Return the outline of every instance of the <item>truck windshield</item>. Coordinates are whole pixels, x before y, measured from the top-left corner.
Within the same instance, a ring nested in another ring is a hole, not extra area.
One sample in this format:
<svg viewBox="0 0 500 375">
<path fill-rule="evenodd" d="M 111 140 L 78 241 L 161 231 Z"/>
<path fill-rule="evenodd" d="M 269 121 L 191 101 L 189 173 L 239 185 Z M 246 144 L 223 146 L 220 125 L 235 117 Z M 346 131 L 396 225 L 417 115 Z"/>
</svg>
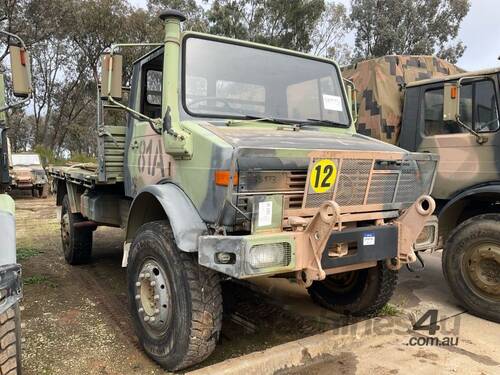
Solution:
<svg viewBox="0 0 500 375">
<path fill-rule="evenodd" d="M 41 165 L 40 160 L 38 155 L 34 154 L 12 154 L 12 164 L 15 165 Z"/>
<path fill-rule="evenodd" d="M 314 124 L 349 127 L 349 120 L 337 70 L 334 64 L 310 58 L 248 46 L 193 37 L 189 37 L 186 41 L 183 88 L 185 108 L 189 115 L 201 117 L 232 118 L 252 117 L 257 118 L 276 118 L 299 123 L 314 119 Z"/>
</svg>

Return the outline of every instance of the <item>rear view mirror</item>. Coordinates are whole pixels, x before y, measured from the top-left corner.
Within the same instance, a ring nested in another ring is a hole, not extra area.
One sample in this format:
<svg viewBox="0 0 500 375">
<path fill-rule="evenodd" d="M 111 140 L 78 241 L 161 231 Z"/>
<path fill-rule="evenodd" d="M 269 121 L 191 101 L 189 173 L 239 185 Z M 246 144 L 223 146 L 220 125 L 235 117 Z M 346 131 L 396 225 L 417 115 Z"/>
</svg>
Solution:
<svg viewBox="0 0 500 375">
<path fill-rule="evenodd" d="M 459 116 L 460 111 L 459 106 L 459 87 L 458 83 L 445 83 L 444 87 L 443 110 L 443 121 L 447 122 L 448 121 L 456 121 Z"/>
<path fill-rule="evenodd" d="M 9 48 L 11 69 L 12 75 L 12 88 L 14 96 L 19 97 L 26 98 L 30 95 L 31 91 L 30 73 L 29 54 L 27 50 L 23 47 L 16 45 L 10 45 Z"/>
<path fill-rule="evenodd" d="M 110 95 L 113 99 L 120 100 L 122 97 L 122 55 L 116 54 L 112 54 L 107 53 L 102 55 L 101 64 L 101 98 L 104 99 L 108 98 Z"/>
</svg>

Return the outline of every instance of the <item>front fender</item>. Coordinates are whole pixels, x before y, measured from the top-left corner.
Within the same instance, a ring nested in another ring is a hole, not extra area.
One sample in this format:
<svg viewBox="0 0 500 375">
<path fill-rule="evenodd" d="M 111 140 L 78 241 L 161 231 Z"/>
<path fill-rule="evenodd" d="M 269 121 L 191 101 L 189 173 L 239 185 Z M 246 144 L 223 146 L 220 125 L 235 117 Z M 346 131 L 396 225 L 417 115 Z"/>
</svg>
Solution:
<svg viewBox="0 0 500 375">
<path fill-rule="evenodd" d="M 457 194 L 444 205 L 438 212 L 440 237 L 441 236 L 444 241 L 450 232 L 461 222 L 461 218 L 466 217 L 465 213 L 471 208 L 475 208 L 481 210 L 481 206 L 474 207 L 477 205 L 471 201 L 481 201 L 493 203 L 500 200 L 500 184 L 489 183 L 471 187 Z M 491 213 L 495 206 L 490 206 L 482 212 L 476 213 Z"/>
<path fill-rule="evenodd" d="M 132 242 L 140 226 L 148 222 L 167 219 L 170 223 L 177 246 L 181 250 L 187 252 L 197 252 L 198 240 L 199 236 L 206 233 L 207 229 L 206 225 L 202 220 L 197 210 L 191 201 L 181 188 L 172 183 L 167 183 L 160 185 L 149 185 L 139 192 L 132 203 L 129 213 L 126 238 L 126 244 Z"/>
<path fill-rule="evenodd" d="M 446 214 L 447 211 L 458 202 L 464 200 L 462 199 L 468 198 L 474 196 L 484 195 L 485 196 L 489 195 L 496 196 L 500 195 L 500 184 L 488 184 L 486 185 L 482 185 L 470 188 L 466 190 L 461 192 L 448 201 L 445 206 L 441 209 L 439 213 L 439 217 Z"/>
</svg>

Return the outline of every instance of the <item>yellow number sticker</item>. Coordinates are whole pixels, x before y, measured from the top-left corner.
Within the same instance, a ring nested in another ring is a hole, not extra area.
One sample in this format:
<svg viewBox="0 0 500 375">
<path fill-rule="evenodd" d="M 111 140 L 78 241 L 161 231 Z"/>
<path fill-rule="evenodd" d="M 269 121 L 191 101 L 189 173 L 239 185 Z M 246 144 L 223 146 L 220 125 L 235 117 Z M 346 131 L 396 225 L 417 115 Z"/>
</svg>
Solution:
<svg viewBox="0 0 500 375">
<path fill-rule="evenodd" d="M 323 159 L 318 161 L 313 165 L 310 177 L 310 184 L 315 193 L 323 193 L 327 192 L 332 189 L 335 183 L 337 175 L 337 170 L 336 166 L 334 162 L 328 159 Z"/>
</svg>

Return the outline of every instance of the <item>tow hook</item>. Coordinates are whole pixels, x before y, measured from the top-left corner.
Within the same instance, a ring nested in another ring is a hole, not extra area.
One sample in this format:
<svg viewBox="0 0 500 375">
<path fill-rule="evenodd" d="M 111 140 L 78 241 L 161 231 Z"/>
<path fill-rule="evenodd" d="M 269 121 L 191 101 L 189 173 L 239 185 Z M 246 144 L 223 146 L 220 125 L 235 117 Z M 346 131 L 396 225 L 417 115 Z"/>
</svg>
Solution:
<svg viewBox="0 0 500 375">
<path fill-rule="evenodd" d="M 394 222 L 398 227 L 398 255 L 397 259 L 391 259 L 386 262 L 388 268 L 392 270 L 399 270 L 403 264 L 408 264 L 417 260 L 418 256 L 413 249 L 413 245 L 417 239 L 425 224 L 428 218 L 434 211 L 436 205 L 434 199 L 427 195 L 422 195 Z"/>
<path fill-rule="evenodd" d="M 305 257 L 302 261 L 305 266 L 303 269 L 296 272 L 296 277 L 298 284 L 307 287 L 311 285 L 314 280 L 325 280 L 326 274 L 321 265 L 321 260 L 322 254 L 333 230 L 338 223 L 341 227 L 340 218 L 340 207 L 335 201 L 325 201 L 316 214 L 309 223 L 304 231 L 306 241 L 305 246 L 309 249 L 305 253 Z"/>
</svg>

